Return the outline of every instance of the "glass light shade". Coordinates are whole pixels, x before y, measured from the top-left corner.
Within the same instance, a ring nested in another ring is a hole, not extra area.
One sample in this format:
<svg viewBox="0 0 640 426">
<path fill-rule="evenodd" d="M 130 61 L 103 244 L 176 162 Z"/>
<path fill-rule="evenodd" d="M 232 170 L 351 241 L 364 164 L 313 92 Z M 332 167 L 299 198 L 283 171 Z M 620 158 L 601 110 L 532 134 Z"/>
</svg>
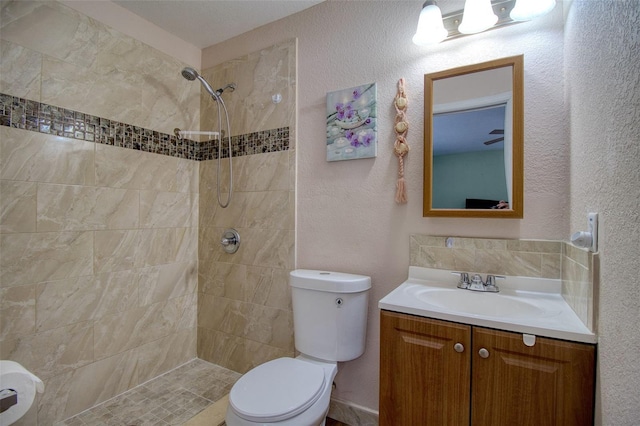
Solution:
<svg viewBox="0 0 640 426">
<path fill-rule="evenodd" d="M 484 31 L 492 27 L 498 21 L 498 17 L 494 14 L 493 9 L 491 4 L 491 0 L 466 0 L 463 15 L 462 21 L 458 28 L 458 32 L 465 34 L 472 34 Z"/>
<path fill-rule="evenodd" d="M 444 28 L 441 11 L 435 2 L 426 2 L 421 11 L 416 32 L 412 39 L 413 43 L 417 45 L 422 45 L 437 44 L 446 38 L 449 32 Z"/>
<path fill-rule="evenodd" d="M 515 5 L 510 14 L 511 19 L 518 21 L 526 21 L 543 15 L 549 12 L 556 6 L 556 0 L 517 0 Z"/>
</svg>

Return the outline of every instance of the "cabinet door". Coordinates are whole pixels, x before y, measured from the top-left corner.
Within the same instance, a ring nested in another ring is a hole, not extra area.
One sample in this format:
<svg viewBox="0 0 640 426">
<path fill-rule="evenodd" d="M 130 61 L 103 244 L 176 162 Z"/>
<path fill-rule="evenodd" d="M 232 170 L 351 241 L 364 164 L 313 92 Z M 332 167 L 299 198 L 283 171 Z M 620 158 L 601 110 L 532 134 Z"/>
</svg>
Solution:
<svg viewBox="0 0 640 426">
<path fill-rule="evenodd" d="M 469 425 L 470 362 L 470 326 L 440 321 L 385 311 L 381 311 L 380 370 L 380 405 L 379 422 L 380 426 L 390 425 L 397 426 L 450 426 Z M 457 352 L 455 346 L 458 342 L 461 346 L 456 347 L 463 352 Z"/>
<path fill-rule="evenodd" d="M 595 346 L 568 342 L 537 337 L 534 346 L 525 346 L 522 334 L 504 332 L 474 327 L 473 334 L 471 425 L 476 426 L 548 426 L 593 425 L 594 371 Z M 481 354 L 480 349 L 487 350 Z"/>
</svg>

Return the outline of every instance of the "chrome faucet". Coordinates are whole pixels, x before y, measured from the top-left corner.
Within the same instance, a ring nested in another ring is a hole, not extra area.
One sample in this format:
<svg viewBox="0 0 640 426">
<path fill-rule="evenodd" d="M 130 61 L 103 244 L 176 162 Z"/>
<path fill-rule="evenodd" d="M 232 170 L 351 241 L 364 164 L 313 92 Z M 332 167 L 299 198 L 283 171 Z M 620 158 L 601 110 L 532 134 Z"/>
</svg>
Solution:
<svg viewBox="0 0 640 426">
<path fill-rule="evenodd" d="M 459 275 L 460 279 L 459 279 L 457 287 L 463 289 L 468 289 L 470 284 L 469 277 L 468 273 L 464 272 L 452 272 L 453 275 Z"/>
<path fill-rule="evenodd" d="M 506 277 L 498 275 L 492 275 L 488 274 L 486 279 L 483 283 L 482 277 L 478 274 L 474 274 L 470 281 L 469 278 L 469 274 L 465 272 L 452 272 L 452 274 L 461 276 L 457 286 L 458 288 L 472 290 L 472 291 L 493 292 L 499 292 L 499 288 L 495 285 L 496 279 L 505 279 Z"/>
</svg>

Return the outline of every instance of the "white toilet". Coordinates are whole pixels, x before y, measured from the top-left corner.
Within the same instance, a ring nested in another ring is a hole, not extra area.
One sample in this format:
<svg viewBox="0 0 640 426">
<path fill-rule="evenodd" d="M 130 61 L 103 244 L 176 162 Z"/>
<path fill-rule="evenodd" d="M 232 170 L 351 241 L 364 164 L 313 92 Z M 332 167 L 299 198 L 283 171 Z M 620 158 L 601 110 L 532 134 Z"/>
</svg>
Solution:
<svg viewBox="0 0 640 426">
<path fill-rule="evenodd" d="M 371 279 L 367 276 L 311 270 L 295 270 L 290 273 L 290 284 L 292 291 L 295 348 L 301 353 L 297 358 L 279 358 L 255 367 L 240 378 L 231 389 L 225 424 L 232 426 L 276 425 L 281 426 L 313 426 L 324 425 L 329 406 L 333 381 L 337 371 L 337 362 L 355 359 L 364 353 L 368 302 L 368 292 L 371 286 Z"/>
</svg>

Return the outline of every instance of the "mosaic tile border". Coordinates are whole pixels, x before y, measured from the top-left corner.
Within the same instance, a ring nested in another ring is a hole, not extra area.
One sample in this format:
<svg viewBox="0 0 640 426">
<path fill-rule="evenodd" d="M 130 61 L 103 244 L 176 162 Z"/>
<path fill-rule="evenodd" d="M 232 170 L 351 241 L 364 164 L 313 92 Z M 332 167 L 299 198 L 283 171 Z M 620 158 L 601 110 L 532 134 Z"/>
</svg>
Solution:
<svg viewBox="0 0 640 426">
<path fill-rule="evenodd" d="M 0 93 L 0 125 L 31 131 L 80 140 L 198 161 L 217 159 L 220 151 L 216 140 L 201 142 L 188 139 L 178 139 L 176 136 L 68 109 Z M 231 141 L 231 150 L 234 157 L 248 155 L 289 150 L 289 127 L 275 129 L 232 136 Z M 221 151 L 222 158 L 229 157 L 229 149 L 224 145 Z"/>
<path fill-rule="evenodd" d="M 233 157 L 273 152 L 284 151 L 289 150 L 289 139 L 290 133 L 288 127 L 280 128 L 234 136 L 231 137 L 231 148 Z M 216 140 L 211 140 L 205 142 L 197 143 L 200 149 L 198 161 L 210 160 L 218 158 L 218 144 Z M 230 155 L 226 138 L 222 144 L 222 158 L 226 158 Z"/>
</svg>

